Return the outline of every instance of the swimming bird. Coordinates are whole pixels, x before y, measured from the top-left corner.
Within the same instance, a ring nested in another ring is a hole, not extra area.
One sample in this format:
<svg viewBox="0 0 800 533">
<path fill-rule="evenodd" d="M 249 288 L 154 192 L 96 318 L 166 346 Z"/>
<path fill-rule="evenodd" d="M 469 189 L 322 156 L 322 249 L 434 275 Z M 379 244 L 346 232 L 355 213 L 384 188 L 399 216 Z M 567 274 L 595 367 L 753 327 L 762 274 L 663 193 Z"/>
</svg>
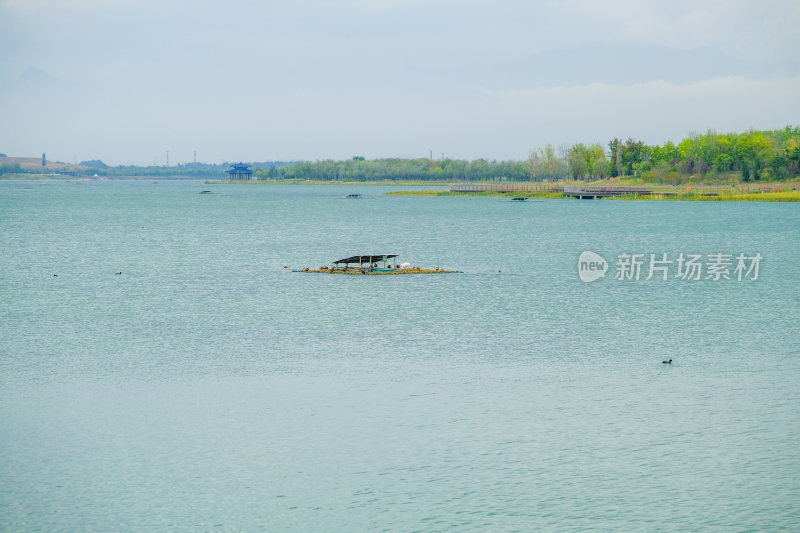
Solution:
<svg viewBox="0 0 800 533">
<path fill-rule="evenodd" d="M 115 273 L 115 275 L 121 275 L 122 274 L 121 270 L 120 272 Z"/>
<path fill-rule="evenodd" d="M 672 364 L 673 359 L 669 359 L 668 361 L 666 360 L 662 361 L 663 364 Z"/>
</svg>

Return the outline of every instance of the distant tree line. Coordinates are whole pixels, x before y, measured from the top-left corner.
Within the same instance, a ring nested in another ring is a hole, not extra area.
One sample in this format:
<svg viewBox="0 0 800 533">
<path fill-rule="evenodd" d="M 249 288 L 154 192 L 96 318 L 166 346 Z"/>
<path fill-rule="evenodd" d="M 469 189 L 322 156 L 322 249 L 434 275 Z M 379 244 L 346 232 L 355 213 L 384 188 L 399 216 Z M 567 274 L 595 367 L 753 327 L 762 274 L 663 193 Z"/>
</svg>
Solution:
<svg viewBox="0 0 800 533">
<path fill-rule="evenodd" d="M 800 127 L 788 126 L 782 130 L 750 131 L 742 133 L 718 134 L 712 131 L 705 134 L 693 134 L 676 144 L 670 141 L 660 145 L 647 145 L 630 137 L 625 141 L 615 138 L 609 142 L 607 151 L 601 144 L 548 145 L 532 150 L 527 161 L 497 161 L 481 159 L 471 161 L 448 159 L 433 160 L 425 158 L 413 159 L 394 158 L 370 160 L 358 156 L 342 161 L 329 160 L 293 163 L 278 167 L 256 169 L 255 176 L 263 180 L 301 179 L 327 181 L 370 181 L 393 180 L 438 181 L 519 181 L 600 180 L 612 177 L 639 177 L 646 181 L 680 184 L 691 177 L 697 179 L 711 179 L 722 176 L 748 181 L 793 179 L 800 176 Z"/>
<path fill-rule="evenodd" d="M 598 144 L 587 146 L 580 144 L 559 147 L 558 152 L 550 145 L 532 151 L 529 160 L 532 180 L 554 180 L 567 179 L 596 180 L 612 177 L 637 176 L 649 181 L 681 183 L 690 175 L 705 178 L 734 173 L 739 175 L 743 181 L 764 180 L 784 180 L 800 177 L 800 127 L 788 126 L 782 130 L 750 131 L 739 133 L 720 134 L 710 131 L 705 134 L 692 134 L 676 145 L 670 141 L 662 145 L 646 145 L 641 141 L 630 138 L 626 141 L 616 138 L 609 142 L 607 152 Z"/>
<path fill-rule="evenodd" d="M 201 163 L 190 163 L 167 166 L 154 165 L 150 166 L 125 165 L 115 166 L 110 166 L 98 159 L 82 161 L 78 165 L 55 170 L 56 174 L 76 176 L 98 176 L 114 178 L 133 177 L 181 177 L 203 179 L 222 179 L 227 178 L 227 172 L 231 167 L 230 163 L 215 164 Z M 11 164 L 0 164 L 0 175 L 7 174 L 51 174 L 55 171 L 49 168 L 35 167 L 24 167 L 17 163 Z M 288 162 L 279 161 L 247 163 L 248 165 L 258 171 L 289 164 Z M 56 163 L 63 164 L 57 160 Z"/>
<path fill-rule="evenodd" d="M 81 161 L 80 164 L 82 166 L 105 169 L 110 167 L 108 165 L 103 162 L 104 161 L 93 159 L 95 160 Z"/>
<path fill-rule="evenodd" d="M 482 158 L 472 161 L 448 159 L 432 160 L 426 158 L 412 159 L 395 158 L 368 160 L 360 156 L 356 156 L 351 159 L 342 161 L 328 160 L 313 162 L 302 162 L 266 169 L 255 169 L 255 176 L 261 179 L 305 179 L 325 181 L 370 181 L 393 180 L 438 181 L 469 180 L 496 180 L 525 181 L 530 179 L 530 170 L 527 162 L 513 161 L 490 161 Z"/>
<path fill-rule="evenodd" d="M 92 169 L 99 175 L 109 177 L 172 177 L 176 176 L 191 177 L 202 179 L 219 179 L 229 167 L 229 165 L 222 165 L 198 163 L 191 163 L 172 166 L 146 166 L 124 165 L 109 167 L 102 167 L 96 166 Z"/>
<path fill-rule="evenodd" d="M 19 164 L 2 164 L 0 167 L 0 175 L 9 174 L 23 173 L 24 171 Z"/>
<path fill-rule="evenodd" d="M 311 162 L 249 162 L 257 179 L 266 180 L 374 181 L 393 180 L 439 181 L 555 181 L 570 179 L 590 181 L 616 177 L 637 177 L 648 182 L 679 184 L 688 180 L 739 179 L 744 181 L 797 179 L 800 175 L 800 127 L 787 126 L 783 129 L 721 134 L 710 131 L 704 134 L 692 134 L 675 145 L 671 140 L 661 145 L 647 145 L 630 137 L 625 141 L 615 138 L 608 143 L 607 150 L 600 144 L 548 145 L 532 150 L 526 161 L 465 160 L 420 158 L 416 159 L 392 158 L 369 160 L 359 155 L 344 161 L 326 160 Z M 98 175 L 110 177 L 185 177 L 203 179 L 225 179 L 231 164 L 186 163 L 175 166 L 109 166 L 99 160 L 82 161 L 79 169 L 71 169 L 68 173 L 76 175 Z M 0 174 L 52 172 L 46 169 L 22 169 L 19 164 L 0 164 Z"/>
<path fill-rule="evenodd" d="M 112 177 L 174 177 L 178 176 L 182 177 L 204 179 L 223 179 L 227 177 L 227 172 L 231 167 L 231 163 L 214 164 L 202 163 L 186 163 L 173 166 L 139 166 L 129 165 L 109 167 L 94 166 L 93 170 L 101 176 Z M 256 162 L 247 164 L 256 170 L 269 168 L 276 166 L 289 164 L 286 162 Z"/>
</svg>

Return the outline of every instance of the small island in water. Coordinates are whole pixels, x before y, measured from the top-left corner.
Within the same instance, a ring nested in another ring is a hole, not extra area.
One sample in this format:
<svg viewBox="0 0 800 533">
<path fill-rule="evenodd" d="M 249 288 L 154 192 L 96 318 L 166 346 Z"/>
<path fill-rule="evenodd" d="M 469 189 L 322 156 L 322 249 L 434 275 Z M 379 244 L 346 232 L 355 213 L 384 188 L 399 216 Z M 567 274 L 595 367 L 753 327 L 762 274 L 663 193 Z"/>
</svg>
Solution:
<svg viewBox="0 0 800 533">
<path fill-rule="evenodd" d="M 442 269 L 438 267 L 432 269 L 416 267 L 407 262 L 399 263 L 397 254 L 383 254 L 379 255 L 357 255 L 335 261 L 329 266 L 325 265 L 315 269 L 307 268 L 291 271 L 295 272 L 341 274 L 386 275 L 419 274 L 434 274 L 459 273 L 460 271 Z"/>
</svg>

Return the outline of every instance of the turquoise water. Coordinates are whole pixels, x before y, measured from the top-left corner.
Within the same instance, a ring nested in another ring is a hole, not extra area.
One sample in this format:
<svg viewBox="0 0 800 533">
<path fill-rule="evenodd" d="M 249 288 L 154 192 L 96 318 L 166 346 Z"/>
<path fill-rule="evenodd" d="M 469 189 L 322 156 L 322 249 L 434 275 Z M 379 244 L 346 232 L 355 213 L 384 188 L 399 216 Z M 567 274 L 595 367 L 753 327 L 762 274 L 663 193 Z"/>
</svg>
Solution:
<svg viewBox="0 0 800 533">
<path fill-rule="evenodd" d="M 514 202 L 493 198 L 388 197 L 382 187 L 231 186 L 164 181 L 95 183 L 0 182 L 0 531 L 227 530 L 310 531 L 795 531 L 800 521 L 800 340 L 800 207 L 790 204 L 589 201 Z M 758 280 L 616 280 L 612 272 L 619 253 L 762 253 Z M 462 270 L 463 274 L 428 276 L 336 276 L 288 271 L 362 253 L 397 253 L 415 265 Z M 577 259 L 584 250 L 596 251 L 610 263 L 606 278 L 589 284 L 579 281 Z M 343 199 L 356 191 L 363 199 Z"/>
</svg>

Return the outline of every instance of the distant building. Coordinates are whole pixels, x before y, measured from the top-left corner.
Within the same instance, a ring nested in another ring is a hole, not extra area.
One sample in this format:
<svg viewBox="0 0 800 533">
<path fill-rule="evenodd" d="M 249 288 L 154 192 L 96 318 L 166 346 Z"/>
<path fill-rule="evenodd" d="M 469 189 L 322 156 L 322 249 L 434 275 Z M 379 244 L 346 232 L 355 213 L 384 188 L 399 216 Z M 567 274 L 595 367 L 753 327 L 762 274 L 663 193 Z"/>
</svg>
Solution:
<svg viewBox="0 0 800 533">
<path fill-rule="evenodd" d="M 240 162 L 236 164 L 232 164 L 232 169 L 228 171 L 230 181 L 231 180 L 254 180 L 253 171 L 249 169 L 249 165 L 244 164 Z"/>
<path fill-rule="evenodd" d="M 43 153 L 42 156 L 42 167 L 46 167 L 46 160 L 45 153 Z"/>
</svg>

